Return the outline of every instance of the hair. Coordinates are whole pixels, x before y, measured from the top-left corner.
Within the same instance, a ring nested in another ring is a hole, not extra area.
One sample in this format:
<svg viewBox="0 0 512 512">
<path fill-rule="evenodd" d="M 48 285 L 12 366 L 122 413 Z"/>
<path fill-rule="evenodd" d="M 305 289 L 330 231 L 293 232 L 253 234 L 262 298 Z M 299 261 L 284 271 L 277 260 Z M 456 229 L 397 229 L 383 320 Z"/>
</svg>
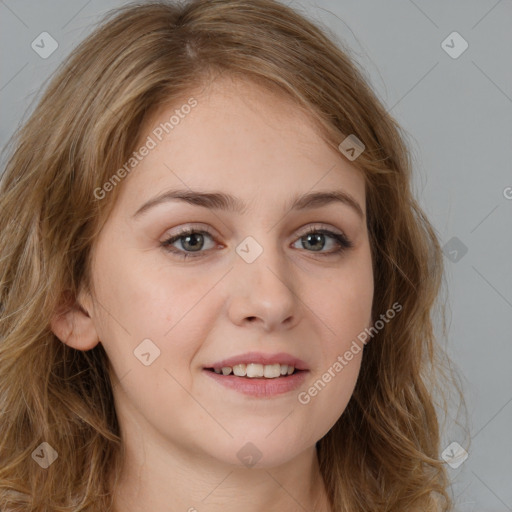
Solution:
<svg viewBox="0 0 512 512">
<path fill-rule="evenodd" d="M 94 32 L 75 48 L 53 76 L 33 113 L 10 141 L 11 150 L 0 185 L 0 405 L 0 509 L 4 511 L 109 511 L 113 504 L 113 478 L 122 466 L 123 448 L 114 404 L 108 359 L 101 343 L 89 351 L 75 350 L 59 340 L 49 326 L 53 314 L 76 305 L 79 291 L 91 289 L 90 261 L 94 243 L 113 206 L 122 184 L 110 191 L 108 199 L 98 200 L 94 193 L 128 160 L 141 136 L 141 127 L 159 107 L 177 103 L 222 75 L 248 80 L 290 99 L 316 123 L 326 143 L 335 148 L 351 133 L 363 142 L 366 149 L 352 163 L 365 176 L 367 220 L 374 276 L 373 319 L 399 302 L 403 311 L 381 329 L 364 349 L 360 373 L 352 397 L 341 417 L 316 446 L 322 475 L 334 512 L 449 511 L 452 506 L 444 463 L 439 459 L 440 427 L 434 390 L 442 387 L 441 348 L 434 333 L 432 318 L 444 272 L 442 255 L 437 236 L 412 193 L 411 159 L 400 127 L 376 97 L 362 71 L 335 37 L 293 9 L 271 0 L 200 0 L 177 4 L 163 1 L 129 4 L 108 13 Z M 43 441 L 59 452 L 57 462 L 42 470 L 30 457 Z"/>
</svg>

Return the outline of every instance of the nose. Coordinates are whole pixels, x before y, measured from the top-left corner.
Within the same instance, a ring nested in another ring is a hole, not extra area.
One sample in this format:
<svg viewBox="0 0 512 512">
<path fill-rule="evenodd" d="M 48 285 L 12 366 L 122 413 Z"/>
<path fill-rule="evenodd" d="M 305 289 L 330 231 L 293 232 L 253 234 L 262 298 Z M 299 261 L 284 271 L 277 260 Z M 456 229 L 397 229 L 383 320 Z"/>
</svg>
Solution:
<svg viewBox="0 0 512 512">
<path fill-rule="evenodd" d="M 253 324 L 268 332 L 275 330 L 289 329 L 299 322 L 301 304 L 297 292 L 297 279 L 291 262 L 286 260 L 283 251 L 269 242 L 259 244 L 252 239 L 247 245 L 242 244 L 234 259 L 234 267 L 229 274 L 230 278 L 228 296 L 228 312 L 231 320 L 235 325 Z M 263 251 L 252 261 L 244 255 L 243 249 L 250 248 L 246 253 L 257 250 L 259 245 Z"/>
</svg>

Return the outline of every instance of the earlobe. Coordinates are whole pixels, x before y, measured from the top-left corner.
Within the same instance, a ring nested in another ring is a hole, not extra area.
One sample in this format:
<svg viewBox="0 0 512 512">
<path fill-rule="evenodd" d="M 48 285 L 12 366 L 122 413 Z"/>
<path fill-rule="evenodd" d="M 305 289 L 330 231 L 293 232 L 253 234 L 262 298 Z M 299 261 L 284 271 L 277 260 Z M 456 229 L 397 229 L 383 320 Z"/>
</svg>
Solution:
<svg viewBox="0 0 512 512">
<path fill-rule="evenodd" d="M 93 348 L 98 344 L 99 338 L 93 320 L 85 309 L 75 301 L 72 305 L 68 299 L 64 304 L 55 312 L 50 321 L 50 326 L 52 331 L 62 342 L 71 347 L 76 349 L 85 351 Z"/>
</svg>

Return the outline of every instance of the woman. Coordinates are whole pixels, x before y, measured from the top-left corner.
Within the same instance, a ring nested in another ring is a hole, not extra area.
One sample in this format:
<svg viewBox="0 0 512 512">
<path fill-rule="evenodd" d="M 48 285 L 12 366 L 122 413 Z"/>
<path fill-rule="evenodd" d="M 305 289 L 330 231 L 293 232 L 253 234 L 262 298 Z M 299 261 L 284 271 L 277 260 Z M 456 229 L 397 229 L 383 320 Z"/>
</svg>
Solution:
<svg viewBox="0 0 512 512">
<path fill-rule="evenodd" d="M 410 191 L 411 165 L 399 128 L 374 95 L 354 63 L 319 28 L 286 6 L 269 0 L 211 0 L 185 3 L 153 2 L 118 9 L 76 49 L 54 77 L 40 103 L 18 135 L 1 183 L 0 392 L 3 413 L 0 425 L 0 510 L 42 511 L 236 510 L 392 511 L 445 511 L 451 508 L 446 474 L 439 456 L 439 428 L 433 398 L 440 349 L 435 342 L 430 315 L 442 280 L 442 257 L 435 233 Z"/>
</svg>

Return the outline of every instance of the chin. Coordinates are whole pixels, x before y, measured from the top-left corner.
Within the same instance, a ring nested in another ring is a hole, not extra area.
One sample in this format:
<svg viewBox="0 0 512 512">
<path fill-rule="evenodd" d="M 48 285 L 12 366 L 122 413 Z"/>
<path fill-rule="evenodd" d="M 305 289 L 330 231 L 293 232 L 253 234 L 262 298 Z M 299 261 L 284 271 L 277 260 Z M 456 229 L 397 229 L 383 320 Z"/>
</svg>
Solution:
<svg viewBox="0 0 512 512">
<path fill-rule="evenodd" d="M 238 467 L 242 467 L 260 469 L 266 469 L 279 466 L 286 463 L 295 458 L 301 453 L 308 448 L 309 444 L 304 442 L 304 438 L 298 435 L 297 437 L 291 436 L 284 427 L 279 435 L 277 431 L 271 432 L 276 426 L 275 422 L 272 427 L 268 429 L 256 431 L 253 436 L 246 432 L 238 436 L 232 431 L 234 438 L 228 440 L 220 446 L 216 446 L 212 455 L 219 460 Z M 311 446 L 316 445 L 312 441 Z"/>
</svg>

